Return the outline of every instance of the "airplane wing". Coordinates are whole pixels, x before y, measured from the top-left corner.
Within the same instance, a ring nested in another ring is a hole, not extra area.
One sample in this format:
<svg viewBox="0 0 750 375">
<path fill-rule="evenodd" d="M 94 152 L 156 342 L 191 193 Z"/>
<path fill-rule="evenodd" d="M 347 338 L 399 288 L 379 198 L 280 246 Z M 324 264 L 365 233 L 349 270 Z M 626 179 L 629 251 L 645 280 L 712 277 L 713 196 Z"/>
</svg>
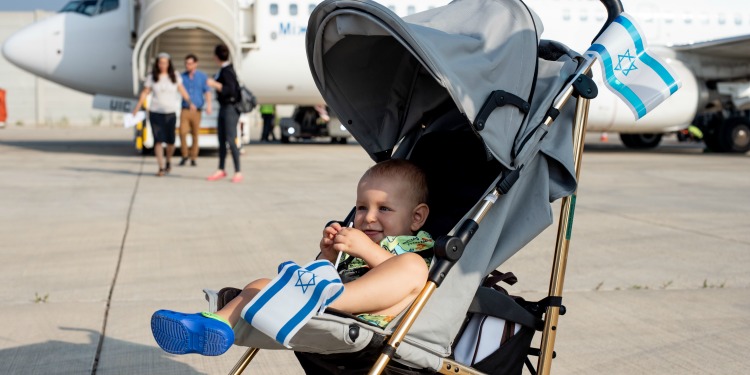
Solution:
<svg viewBox="0 0 750 375">
<path fill-rule="evenodd" d="M 671 47 L 673 50 L 685 53 L 703 55 L 718 58 L 736 59 L 750 61 L 750 35 L 743 35 L 734 37 L 683 45 L 675 45 Z"/>
<path fill-rule="evenodd" d="M 667 47 L 678 54 L 677 58 L 690 67 L 695 76 L 701 79 L 723 81 L 741 79 L 750 76 L 750 34 L 683 45 L 675 45 Z"/>
</svg>

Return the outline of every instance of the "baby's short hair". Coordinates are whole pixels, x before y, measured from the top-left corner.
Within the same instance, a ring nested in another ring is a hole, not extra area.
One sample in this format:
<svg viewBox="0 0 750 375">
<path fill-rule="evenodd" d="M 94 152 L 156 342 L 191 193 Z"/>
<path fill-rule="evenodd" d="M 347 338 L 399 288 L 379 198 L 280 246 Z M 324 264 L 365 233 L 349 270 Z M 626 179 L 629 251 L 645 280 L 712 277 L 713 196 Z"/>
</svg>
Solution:
<svg viewBox="0 0 750 375">
<path fill-rule="evenodd" d="M 417 204 L 422 203 L 427 203 L 428 197 L 427 177 L 424 171 L 414 163 L 404 159 L 391 159 L 377 163 L 368 169 L 364 174 L 360 180 L 373 177 L 382 177 L 406 181 L 411 189 Z"/>
</svg>

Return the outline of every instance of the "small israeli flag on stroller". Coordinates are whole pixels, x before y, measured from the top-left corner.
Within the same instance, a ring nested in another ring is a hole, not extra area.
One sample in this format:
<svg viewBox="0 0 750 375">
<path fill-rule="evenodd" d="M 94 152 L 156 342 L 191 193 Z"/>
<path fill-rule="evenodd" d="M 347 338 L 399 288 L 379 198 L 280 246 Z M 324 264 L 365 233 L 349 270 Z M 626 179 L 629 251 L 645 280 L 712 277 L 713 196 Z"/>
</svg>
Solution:
<svg viewBox="0 0 750 375">
<path fill-rule="evenodd" d="M 280 264 L 278 275 L 247 304 L 240 315 L 257 329 L 287 347 L 291 339 L 299 330 L 313 315 L 321 312 L 337 298 L 341 295 L 344 287 L 333 265 L 328 260 L 319 260 L 307 264 L 302 267 L 291 261 Z"/>
<path fill-rule="evenodd" d="M 604 77 L 604 84 L 627 104 L 635 116 L 636 120 L 641 118 L 677 91 L 682 83 L 668 65 L 655 56 L 649 53 L 643 34 L 631 16 L 622 12 L 601 34 L 584 54 L 588 57 L 597 57 L 601 65 Z"/>
</svg>

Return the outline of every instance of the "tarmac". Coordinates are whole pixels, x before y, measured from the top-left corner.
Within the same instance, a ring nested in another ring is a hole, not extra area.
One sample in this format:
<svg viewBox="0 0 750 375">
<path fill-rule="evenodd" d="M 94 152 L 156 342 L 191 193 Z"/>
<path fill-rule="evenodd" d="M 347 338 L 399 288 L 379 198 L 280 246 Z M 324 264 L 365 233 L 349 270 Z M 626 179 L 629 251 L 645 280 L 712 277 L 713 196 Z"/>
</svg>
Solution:
<svg viewBox="0 0 750 375">
<path fill-rule="evenodd" d="M 197 167 L 175 167 L 167 177 L 155 177 L 155 158 L 134 153 L 131 130 L 112 128 L 42 128 L 10 126 L 0 131 L 0 319 L 6 322 L 0 330 L 0 374 L 227 374 L 245 348 L 234 347 L 222 357 L 178 356 L 163 353 L 150 336 L 149 315 L 161 308 L 190 312 L 207 309 L 201 289 L 244 285 L 254 278 L 273 275 L 278 264 L 289 259 L 302 263 L 316 256 L 321 229 L 328 220 L 343 218 L 353 204 L 356 180 L 372 162 L 357 144 L 339 145 L 320 143 L 246 145 L 241 159 L 245 180 L 239 184 L 204 180 L 216 167 L 216 153 L 201 154 Z M 625 149 L 615 138 L 603 144 L 592 134 L 584 155 L 563 298 L 568 313 L 560 318 L 552 374 L 747 374 L 750 364 L 746 351 L 750 346 L 750 155 L 703 154 L 701 146 L 668 140 L 656 150 L 638 152 Z M 542 298 L 547 291 L 557 227 L 555 223 L 500 268 L 515 273 L 520 280 L 509 292 L 529 299 Z M 245 372 L 249 374 L 303 374 L 291 352 L 261 351 Z"/>
</svg>

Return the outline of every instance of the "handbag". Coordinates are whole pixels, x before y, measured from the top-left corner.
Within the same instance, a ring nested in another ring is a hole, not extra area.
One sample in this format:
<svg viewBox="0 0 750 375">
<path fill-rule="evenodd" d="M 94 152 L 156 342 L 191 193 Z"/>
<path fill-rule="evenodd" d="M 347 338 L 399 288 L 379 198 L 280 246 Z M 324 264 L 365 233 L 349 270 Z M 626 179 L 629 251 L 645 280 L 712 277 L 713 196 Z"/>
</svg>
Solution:
<svg viewBox="0 0 750 375">
<path fill-rule="evenodd" d="M 249 89 L 243 85 L 240 88 L 240 100 L 234 104 L 236 110 L 240 113 L 248 113 L 252 111 L 257 105 L 257 99 Z"/>
</svg>

